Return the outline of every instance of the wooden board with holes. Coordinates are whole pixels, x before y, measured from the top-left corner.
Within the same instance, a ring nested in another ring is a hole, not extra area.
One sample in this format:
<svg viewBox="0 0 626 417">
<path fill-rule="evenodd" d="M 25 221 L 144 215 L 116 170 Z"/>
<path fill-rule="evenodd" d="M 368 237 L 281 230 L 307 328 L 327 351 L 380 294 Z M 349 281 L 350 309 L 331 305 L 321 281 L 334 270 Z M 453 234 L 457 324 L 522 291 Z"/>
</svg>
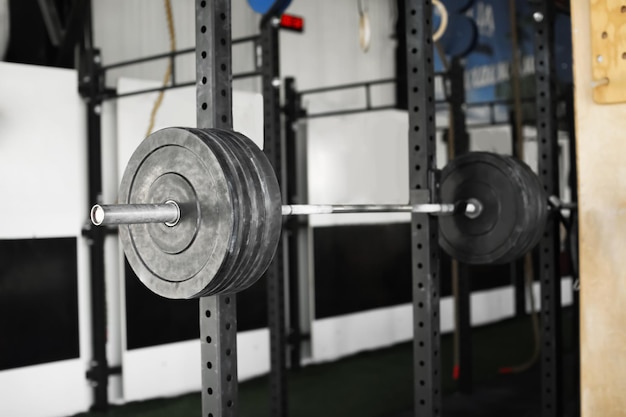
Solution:
<svg viewBox="0 0 626 417">
<path fill-rule="evenodd" d="M 583 417 L 603 417 L 624 415 L 626 408 L 626 327 L 626 269 L 623 262 L 626 257 L 626 165 L 623 160 L 626 149 L 626 103 L 608 105 L 597 103 L 593 97 L 594 84 L 592 38 L 590 1 L 571 1 L 573 47 L 579 190 L 580 235 L 581 321 L 581 404 Z M 626 1 L 614 0 L 613 3 L 626 5 Z"/>
<path fill-rule="evenodd" d="M 590 0 L 591 45 L 592 55 L 592 75 L 595 85 L 593 92 L 593 99 L 598 103 L 626 103 L 626 2 L 621 0 Z"/>
</svg>

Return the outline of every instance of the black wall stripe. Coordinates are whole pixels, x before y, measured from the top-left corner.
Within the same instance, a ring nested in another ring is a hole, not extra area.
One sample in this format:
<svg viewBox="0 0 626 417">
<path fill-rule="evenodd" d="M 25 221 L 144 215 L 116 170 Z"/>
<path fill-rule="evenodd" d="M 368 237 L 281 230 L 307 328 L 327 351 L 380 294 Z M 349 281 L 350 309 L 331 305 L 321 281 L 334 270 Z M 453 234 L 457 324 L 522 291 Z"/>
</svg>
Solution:
<svg viewBox="0 0 626 417">
<path fill-rule="evenodd" d="M 77 238 L 55 238 L 46 239 L 0 240 L 0 370 L 8 369 L 70 359 L 79 357 L 77 264 Z"/>
<path fill-rule="evenodd" d="M 410 224 L 406 223 L 352 225 L 314 228 L 315 307 L 315 315 L 318 319 L 396 305 L 411 302 Z M 509 265 L 490 265 L 488 266 L 472 266 L 470 270 L 472 292 L 510 285 Z M 442 250 L 441 254 L 440 289 L 441 296 L 451 295 L 450 258 Z"/>
<path fill-rule="evenodd" d="M 125 260 L 126 317 L 127 327 L 127 350 L 189 340 L 199 338 L 198 300 L 172 300 L 161 297 L 148 290 L 138 279 Z M 265 294 L 265 281 L 263 277 L 256 284 L 237 295 L 237 304 L 238 332 L 267 327 L 267 302 Z"/>
</svg>

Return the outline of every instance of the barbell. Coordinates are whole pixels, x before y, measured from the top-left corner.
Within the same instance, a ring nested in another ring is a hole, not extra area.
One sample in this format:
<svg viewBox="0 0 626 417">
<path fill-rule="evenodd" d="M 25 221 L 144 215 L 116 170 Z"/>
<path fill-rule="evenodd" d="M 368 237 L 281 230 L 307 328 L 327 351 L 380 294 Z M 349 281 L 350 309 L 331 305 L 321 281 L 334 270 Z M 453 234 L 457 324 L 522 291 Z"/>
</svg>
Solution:
<svg viewBox="0 0 626 417">
<path fill-rule="evenodd" d="M 264 154 L 249 138 L 237 132 L 218 129 L 168 128 L 153 133 L 142 142 L 130 158 L 121 181 L 118 204 L 93 206 L 90 217 L 94 225 L 119 225 L 119 236 L 128 261 L 138 277 L 153 292 L 168 298 L 190 298 L 241 291 L 256 282 L 269 266 L 280 240 L 283 216 L 343 213 L 401 212 L 423 213 L 439 216 L 440 246 L 454 258 L 469 264 L 506 263 L 524 255 L 536 245 L 542 236 L 548 212 L 547 198 L 538 178 L 526 164 L 513 158 L 484 152 L 473 152 L 456 158 L 443 169 L 439 183 L 440 203 L 406 205 L 282 205 L 280 190 L 273 168 Z"/>
</svg>

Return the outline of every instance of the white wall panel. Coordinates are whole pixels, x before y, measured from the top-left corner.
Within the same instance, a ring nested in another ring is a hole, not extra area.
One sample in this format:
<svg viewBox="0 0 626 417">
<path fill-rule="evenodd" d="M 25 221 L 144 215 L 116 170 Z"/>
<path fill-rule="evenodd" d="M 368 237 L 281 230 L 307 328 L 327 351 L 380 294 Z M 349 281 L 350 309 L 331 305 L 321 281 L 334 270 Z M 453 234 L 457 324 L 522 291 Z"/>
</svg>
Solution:
<svg viewBox="0 0 626 417">
<path fill-rule="evenodd" d="M 94 37 L 96 46 L 101 49 L 102 61 L 104 65 L 169 51 L 170 45 L 164 2 L 152 0 L 93 0 Z M 185 49 L 195 46 L 195 1 L 187 0 L 171 0 L 174 22 L 177 49 Z M 154 62 L 136 65 L 110 71 L 106 85 L 115 86 L 119 77 L 128 77 L 160 81 L 164 75 L 167 64 L 167 59 Z M 232 34 L 233 38 L 247 36 L 257 33 L 257 17 L 248 6 L 245 0 L 232 1 L 233 27 Z M 195 79 L 195 55 L 192 53 L 176 58 L 177 80 L 182 81 L 190 81 Z M 239 72 L 251 69 L 253 52 L 251 46 L 237 46 L 233 52 L 233 70 Z M 250 90 L 257 83 L 237 82 L 238 89 Z"/>
<path fill-rule="evenodd" d="M 72 70 L 4 63 L 0 63 L 0 179 L 3 204 L 0 208 L 0 239 L 22 239 L 56 237 L 77 237 L 77 255 L 79 334 L 79 358 L 17 368 L 0 372 L 0 416 L 12 416 L 41 417 L 71 414 L 86 410 L 91 405 L 91 389 L 84 375 L 91 357 L 89 292 L 90 288 L 88 250 L 87 242 L 81 236 L 81 229 L 88 216 L 86 135 L 84 106 L 77 92 L 77 73 Z M 27 401 L 36 395 L 38 401 Z"/>
<path fill-rule="evenodd" d="M 75 71 L 27 65 L 0 63 L 0 185 L 3 203 L 0 209 L 0 238 L 35 238 L 69 236 L 79 236 L 82 226 L 87 219 L 86 130 L 83 104 L 77 92 L 77 75 Z"/>
</svg>

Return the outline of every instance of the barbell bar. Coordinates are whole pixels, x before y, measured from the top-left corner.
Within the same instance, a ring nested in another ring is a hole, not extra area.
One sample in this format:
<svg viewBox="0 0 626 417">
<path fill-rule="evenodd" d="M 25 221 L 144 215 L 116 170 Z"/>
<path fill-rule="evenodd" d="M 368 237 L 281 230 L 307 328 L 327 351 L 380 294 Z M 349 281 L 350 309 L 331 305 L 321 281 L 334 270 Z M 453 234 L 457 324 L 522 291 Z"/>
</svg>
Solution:
<svg viewBox="0 0 626 417">
<path fill-rule="evenodd" d="M 409 212 L 439 215 L 450 215 L 463 210 L 468 217 L 477 217 L 480 213 L 480 203 L 474 200 L 452 204 L 384 205 L 315 205 L 311 204 L 303 205 L 282 205 L 280 213 L 284 216 L 312 215 L 323 214 L 368 213 Z M 128 204 L 96 205 L 92 206 L 90 218 L 93 224 L 97 226 L 104 225 L 162 223 L 171 227 L 175 226 L 181 219 L 181 211 L 177 202 L 170 200 L 160 204 Z"/>
<path fill-rule="evenodd" d="M 95 225 L 118 224 L 121 243 L 129 263 L 143 284 L 157 294 L 169 298 L 191 298 L 241 291 L 256 282 L 268 267 L 279 244 L 284 216 L 342 213 L 409 212 L 437 215 L 439 224 L 439 244 L 451 257 L 470 264 L 506 263 L 529 252 L 541 238 L 548 214 L 548 199 L 538 178 L 526 164 L 510 157 L 482 152 L 471 153 L 455 158 L 441 172 L 435 201 L 444 203 L 375 205 L 283 205 L 279 186 L 273 168 L 259 147 L 247 137 L 237 132 L 219 129 L 169 128 L 154 132 L 140 144 L 131 157 L 123 175 L 116 205 L 95 205 L 90 212 Z M 421 223 L 419 219 L 415 225 L 419 230 Z"/>
</svg>

